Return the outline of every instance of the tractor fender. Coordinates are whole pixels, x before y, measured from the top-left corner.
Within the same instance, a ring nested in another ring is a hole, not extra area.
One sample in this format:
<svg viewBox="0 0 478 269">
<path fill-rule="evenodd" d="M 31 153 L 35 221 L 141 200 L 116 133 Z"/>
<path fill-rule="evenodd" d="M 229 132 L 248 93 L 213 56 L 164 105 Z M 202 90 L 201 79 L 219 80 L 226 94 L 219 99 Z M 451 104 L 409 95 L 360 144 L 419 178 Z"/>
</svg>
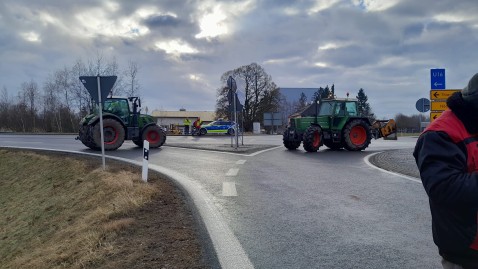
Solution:
<svg viewBox="0 0 478 269">
<path fill-rule="evenodd" d="M 144 129 L 152 125 L 158 125 L 154 122 L 151 122 L 146 124 L 141 128 L 141 132 L 139 133 L 142 133 Z"/>
<path fill-rule="evenodd" d="M 358 120 L 363 120 L 368 123 L 369 126 L 372 126 L 372 124 L 369 118 L 367 117 L 349 117 L 349 118 L 345 124 L 344 125 L 344 126 L 350 122 L 354 120 L 360 119 Z"/>
</svg>

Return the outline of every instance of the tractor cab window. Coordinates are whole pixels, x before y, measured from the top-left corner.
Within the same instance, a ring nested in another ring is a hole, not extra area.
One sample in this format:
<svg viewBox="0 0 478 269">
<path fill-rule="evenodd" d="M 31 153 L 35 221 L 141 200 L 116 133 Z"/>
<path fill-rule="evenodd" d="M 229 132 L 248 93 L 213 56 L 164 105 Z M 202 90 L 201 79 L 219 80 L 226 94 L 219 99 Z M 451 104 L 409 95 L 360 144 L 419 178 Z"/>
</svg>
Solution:
<svg viewBox="0 0 478 269">
<path fill-rule="evenodd" d="M 357 116 L 358 114 L 357 109 L 356 102 L 346 102 L 345 104 L 345 108 L 349 116 Z"/>
<path fill-rule="evenodd" d="M 329 116 L 333 114 L 334 110 L 334 108 L 335 102 L 321 102 L 320 105 L 319 115 L 324 116 Z"/>
<path fill-rule="evenodd" d="M 125 99 L 110 99 L 105 101 L 103 110 L 106 112 L 114 114 L 127 121 L 129 117 L 129 105 L 127 100 Z"/>
<path fill-rule="evenodd" d="M 337 116 L 344 116 L 348 115 L 347 112 L 345 102 L 340 102 L 336 104 L 335 109 L 335 113 L 333 113 Z"/>
</svg>

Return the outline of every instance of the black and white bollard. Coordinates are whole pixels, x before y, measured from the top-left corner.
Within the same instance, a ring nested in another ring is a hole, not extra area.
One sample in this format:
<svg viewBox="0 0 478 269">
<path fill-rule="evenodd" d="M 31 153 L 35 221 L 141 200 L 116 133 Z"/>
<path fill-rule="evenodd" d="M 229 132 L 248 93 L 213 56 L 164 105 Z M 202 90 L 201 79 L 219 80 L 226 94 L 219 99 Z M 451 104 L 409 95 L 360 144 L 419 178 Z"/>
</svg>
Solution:
<svg viewBox="0 0 478 269">
<path fill-rule="evenodd" d="M 146 140 L 144 140 L 143 149 L 143 163 L 142 176 L 142 180 L 145 182 L 149 181 L 148 180 L 148 170 L 149 152 L 149 142 Z"/>
</svg>

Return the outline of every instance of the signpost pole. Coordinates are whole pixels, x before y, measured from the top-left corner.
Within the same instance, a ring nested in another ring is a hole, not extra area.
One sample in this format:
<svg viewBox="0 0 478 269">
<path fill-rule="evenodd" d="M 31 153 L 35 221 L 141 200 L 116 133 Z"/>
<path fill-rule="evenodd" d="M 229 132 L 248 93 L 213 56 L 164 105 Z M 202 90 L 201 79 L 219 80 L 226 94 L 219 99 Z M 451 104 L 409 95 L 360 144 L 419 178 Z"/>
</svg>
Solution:
<svg viewBox="0 0 478 269">
<path fill-rule="evenodd" d="M 233 99 L 234 97 L 234 115 L 235 129 L 235 133 L 234 131 L 235 135 L 236 145 L 235 149 L 239 148 L 238 147 L 238 130 L 237 126 L 238 126 L 237 122 L 237 118 L 236 103 L 236 95 L 234 91 L 233 95 L 234 95 Z"/>
<path fill-rule="evenodd" d="M 99 105 L 98 103 L 99 108 L 100 126 L 100 134 L 101 144 L 102 156 L 102 160 L 103 170 L 105 170 L 106 169 L 105 164 L 105 158 L 104 139 L 103 120 L 102 109 L 101 90 L 100 81 L 100 77 L 98 74 L 97 79 L 98 93 Z"/>
</svg>

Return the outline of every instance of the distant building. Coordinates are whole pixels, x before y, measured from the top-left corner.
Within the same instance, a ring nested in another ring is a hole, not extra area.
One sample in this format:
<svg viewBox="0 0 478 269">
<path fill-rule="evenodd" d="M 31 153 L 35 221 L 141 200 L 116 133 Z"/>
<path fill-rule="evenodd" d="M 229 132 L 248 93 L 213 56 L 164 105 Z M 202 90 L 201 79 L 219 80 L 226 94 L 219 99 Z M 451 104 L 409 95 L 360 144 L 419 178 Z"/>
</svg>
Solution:
<svg viewBox="0 0 478 269">
<path fill-rule="evenodd" d="M 156 119 L 157 124 L 162 126 L 169 130 L 173 125 L 183 127 L 183 120 L 187 118 L 191 119 L 191 123 L 194 122 L 197 117 L 200 117 L 204 124 L 209 123 L 215 120 L 215 112 L 211 111 L 187 111 L 183 109 L 177 111 L 170 111 L 152 110 L 151 116 Z"/>
</svg>

